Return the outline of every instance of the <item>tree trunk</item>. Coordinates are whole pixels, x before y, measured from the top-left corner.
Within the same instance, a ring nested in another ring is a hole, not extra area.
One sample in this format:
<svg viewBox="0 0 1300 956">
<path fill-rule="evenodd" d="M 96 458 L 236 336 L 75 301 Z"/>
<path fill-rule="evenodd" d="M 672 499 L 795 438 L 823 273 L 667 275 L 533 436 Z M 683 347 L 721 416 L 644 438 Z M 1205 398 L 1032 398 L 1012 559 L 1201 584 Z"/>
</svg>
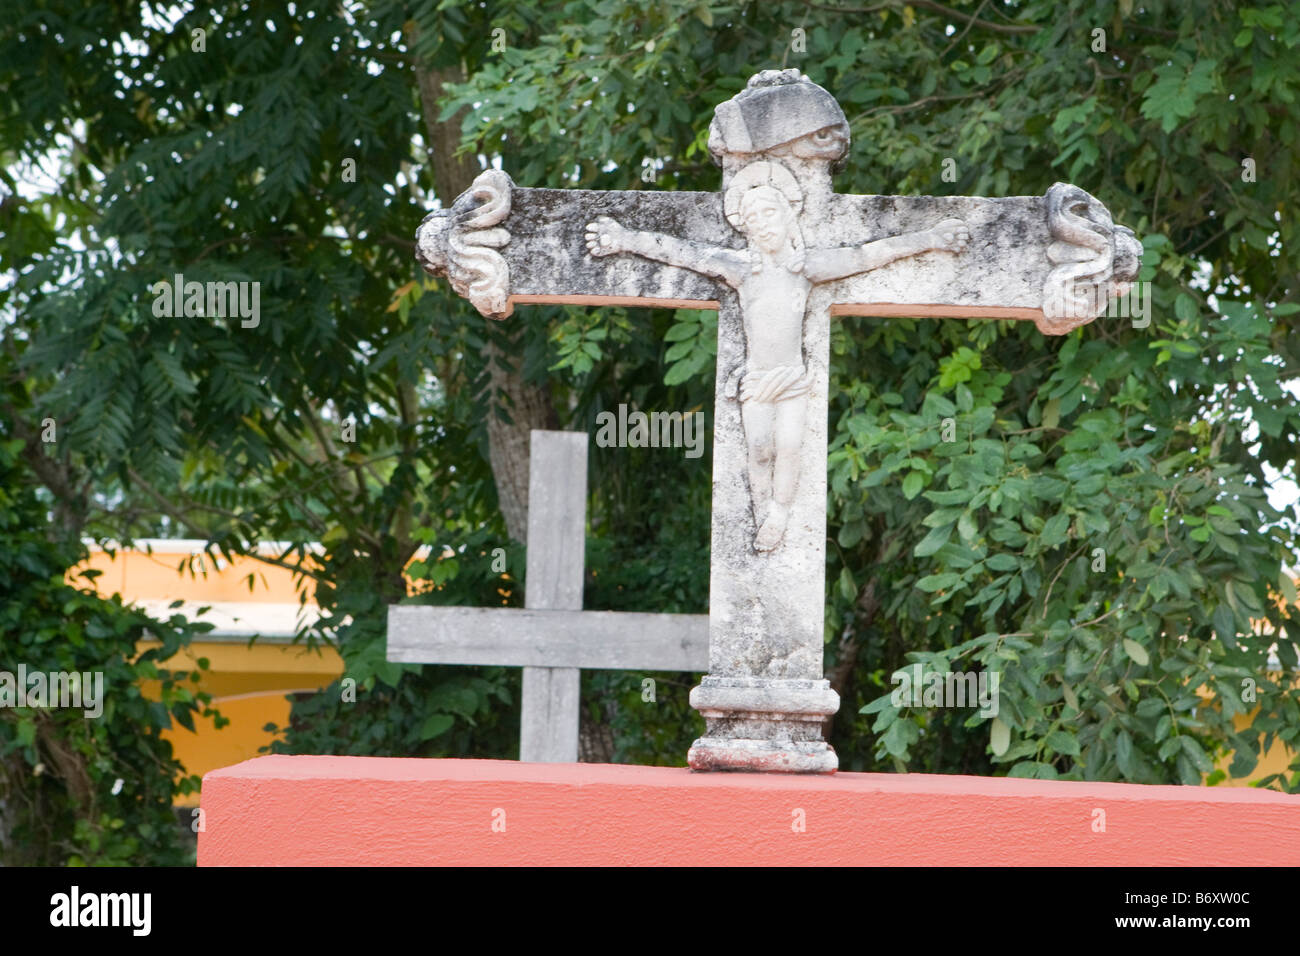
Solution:
<svg viewBox="0 0 1300 956">
<path fill-rule="evenodd" d="M 460 140 L 462 122 L 465 110 L 461 110 L 444 122 L 438 122 L 439 102 L 443 96 L 445 84 L 464 81 L 464 73 L 460 66 L 436 69 L 421 65 L 415 68 L 427 138 L 429 159 L 433 170 L 435 191 L 445 207 L 449 207 L 452 201 L 468 188 L 479 171 L 475 158 L 467 154 L 456 155 Z"/>
<path fill-rule="evenodd" d="M 89 511 L 89 484 L 69 460 L 60 458 L 50 453 L 50 446 L 41 440 L 38 428 L 21 417 L 18 410 L 11 403 L 5 402 L 3 409 L 10 421 L 13 437 L 24 441 L 22 456 L 39 480 L 51 493 L 53 500 L 52 514 L 53 520 L 47 536 L 51 541 L 76 541 L 80 539 Z"/>
<path fill-rule="evenodd" d="M 579 762 L 590 763 L 612 763 L 614 752 L 614 736 L 611 724 L 613 717 L 612 708 L 608 703 L 604 703 L 601 709 L 601 718 L 594 718 L 586 707 L 581 708 L 579 734 Z"/>
<path fill-rule="evenodd" d="M 531 430 L 557 428 L 558 420 L 548 389 L 525 382 L 520 369 L 520 349 L 511 349 L 508 355 L 491 343 L 487 349 L 489 376 L 487 388 L 489 456 L 499 501 L 510 537 L 522 543 L 526 540 Z M 438 104 L 446 84 L 465 80 L 462 67 L 434 68 L 417 65 L 416 72 L 437 194 L 445 207 L 469 187 L 480 169 L 472 156 L 454 154 L 460 141 L 463 110 L 439 123 Z M 509 341 L 519 342 L 522 335 L 522 323 Z"/>
<path fill-rule="evenodd" d="M 525 542 L 528 522 L 528 498 L 530 463 L 530 436 L 533 429 L 557 429 L 558 419 L 548 390 L 528 383 L 521 376 L 517 356 L 504 353 L 490 342 L 487 351 L 490 368 L 488 391 L 489 418 L 487 424 L 490 460 L 500 505 L 510 537 L 521 542 Z M 522 330 L 511 337 L 511 342 L 519 342 Z"/>
</svg>

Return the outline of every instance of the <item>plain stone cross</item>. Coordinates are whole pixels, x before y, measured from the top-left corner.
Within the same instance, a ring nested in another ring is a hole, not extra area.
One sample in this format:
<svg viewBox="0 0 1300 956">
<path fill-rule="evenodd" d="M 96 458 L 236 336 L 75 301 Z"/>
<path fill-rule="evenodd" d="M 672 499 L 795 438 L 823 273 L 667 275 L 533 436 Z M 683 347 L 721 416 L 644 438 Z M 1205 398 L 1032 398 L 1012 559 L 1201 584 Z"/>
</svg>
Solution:
<svg viewBox="0 0 1300 956">
<path fill-rule="evenodd" d="M 1136 277 L 1142 247 L 1097 200 L 1075 185 L 1057 183 L 1045 195 L 1002 198 L 845 195 L 832 192 L 831 174 L 848 157 L 849 125 L 834 97 L 795 70 L 759 72 L 738 95 L 716 107 L 708 147 L 723 173 L 720 193 L 528 189 L 515 187 L 504 171 L 488 169 L 450 207 L 428 215 L 417 232 L 417 258 L 430 273 L 444 276 L 486 316 L 501 319 L 525 303 L 615 304 L 719 310 L 715 401 L 708 674 L 690 696 L 708 728 L 687 755 L 693 769 L 829 772 L 837 768 L 836 756 L 821 736 L 822 721 L 838 709 L 838 697 L 823 677 L 827 401 L 830 321 L 836 315 L 1025 319 L 1047 334 L 1062 334 L 1095 319 Z"/>
<path fill-rule="evenodd" d="M 586 510 L 587 434 L 534 430 L 531 435 L 525 608 L 394 606 L 389 608 L 387 659 L 404 663 L 523 666 L 520 760 L 528 762 L 574 762 L 578 760 L 580 668 L 702 672 L 707 666 L 708 617 L 704 615 L 582 611 Z"/>
</svg>

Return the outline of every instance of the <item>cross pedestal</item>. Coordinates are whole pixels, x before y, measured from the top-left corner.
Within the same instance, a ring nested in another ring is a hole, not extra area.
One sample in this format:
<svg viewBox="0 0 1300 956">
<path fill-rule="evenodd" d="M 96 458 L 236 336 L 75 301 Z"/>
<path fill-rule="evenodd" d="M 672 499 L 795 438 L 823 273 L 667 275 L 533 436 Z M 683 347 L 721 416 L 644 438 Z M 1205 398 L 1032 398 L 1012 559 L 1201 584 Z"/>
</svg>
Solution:
<svg viewBox="0 0 1300 956">
<path fill-rule="evenodd" d="M 585 433 L 533 430 L 530 445 L 530 489 L 524 609 L 404 605 L 389 608 L 387 659 L 404 663 L 523 666 L 520 760 L 527 762 L 577 762 L 581 668 L 700 672 L 707 666 L 708 616 L 582 610 L 588 440 Z"/>
</svg>

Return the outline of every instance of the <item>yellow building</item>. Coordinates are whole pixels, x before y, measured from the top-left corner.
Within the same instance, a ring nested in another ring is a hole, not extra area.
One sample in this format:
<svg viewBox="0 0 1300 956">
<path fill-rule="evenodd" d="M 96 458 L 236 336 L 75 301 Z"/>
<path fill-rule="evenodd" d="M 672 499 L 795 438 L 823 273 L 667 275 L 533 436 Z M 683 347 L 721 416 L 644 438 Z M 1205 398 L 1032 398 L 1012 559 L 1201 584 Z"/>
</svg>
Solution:
<svg viewBox="0 0 1300 956">
<path fill-rule="evenodd" d="M 230 724 L 217 731 L 209 722 L 196 722 L 195 733 L 177 726 L 164 733 L 189 773 L 199 774 L 255 757 L 273 736 L 262 728 L 267 724 L 287 725 L 290 707 L 288 694 L 317 692 L 343 674 L 343 662 L 334 648 L 309 649 L 291 642 L 300 625 L 314 622 L 318 615 L 310 579 L 296 581 L 291 571 L 250 558 L 215 562 L 203 553 L 205 540 L 140 540 L 132 550 L 117 550 L 111 555 L 92 543 L 88 560 L 69 573 L 69 578 L 87 568 L 103 571 L 94 584 L 101 595 L 121 594 L 124 601 L 137 604 L 153 616 L 165 619 L 175 613 L 216 626 L 170 663 L 177 669 L 198 670 L 197 659 L 206 657 L 210 664 L 199 684 Z M 177 801 L 197 806 L 197 794 Z M 139 651 L 159 646 L 156 642 L 140 642 Z M 266 546 L 266 553 L 279 555 L 273 546 Z M 184 603 L 176 609 L 169 606 L 177 599 Z"/>
</svg>

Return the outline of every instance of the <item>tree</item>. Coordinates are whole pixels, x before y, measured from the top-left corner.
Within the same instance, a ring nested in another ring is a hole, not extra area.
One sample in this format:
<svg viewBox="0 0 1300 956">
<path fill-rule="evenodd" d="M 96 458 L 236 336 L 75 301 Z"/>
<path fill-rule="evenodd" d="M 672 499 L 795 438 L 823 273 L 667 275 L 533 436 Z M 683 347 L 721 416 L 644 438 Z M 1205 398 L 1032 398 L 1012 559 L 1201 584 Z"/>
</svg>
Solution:
<svg viewBox="0 0 1300 956">
<path fill-rule="evenodd" d="M 173 796 L 195 792 L 199 778 L 186 774 L 160 733 L 174 721 L 193 731 L 196 716 L 221 718 L 208 707 L 209 698 L 189 686 L 200 674 L 159 667 L 212 625 L 191 623 L 177 615 L 164 623 L 64 581 L 65 570 L 85 557 L 79 543 L 53 542 L 44 534 L 48 509 L 19 469 L 23 440 L 7 436 L 0 422 L 0 683 L 0 850 L 5 865 L 180 865 L 194 860 L 194 844 L 172 815 Z M 158 680 L 157 699 L 144 696 L 140 681 Z M 152 636 L 160 645 L 138 653 L 138 641 Z"/>
</svg>

